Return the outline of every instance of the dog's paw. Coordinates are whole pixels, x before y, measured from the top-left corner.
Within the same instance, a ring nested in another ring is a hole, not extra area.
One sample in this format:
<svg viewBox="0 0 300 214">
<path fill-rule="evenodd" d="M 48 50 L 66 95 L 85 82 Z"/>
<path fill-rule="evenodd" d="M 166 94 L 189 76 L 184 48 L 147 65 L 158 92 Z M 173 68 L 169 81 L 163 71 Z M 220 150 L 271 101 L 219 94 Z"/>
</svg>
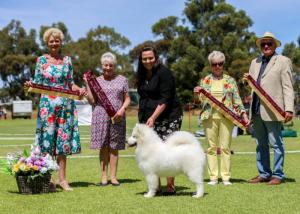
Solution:
<svg viewBox="0 0 300 214">
<path fill-rule="evenodd" d="M 151 193 L 147 192 L 149 193 L 145 193 L 144 196 L 146 198 L 151 198 L 155 196 L 155 194 Z"/>
</svg>

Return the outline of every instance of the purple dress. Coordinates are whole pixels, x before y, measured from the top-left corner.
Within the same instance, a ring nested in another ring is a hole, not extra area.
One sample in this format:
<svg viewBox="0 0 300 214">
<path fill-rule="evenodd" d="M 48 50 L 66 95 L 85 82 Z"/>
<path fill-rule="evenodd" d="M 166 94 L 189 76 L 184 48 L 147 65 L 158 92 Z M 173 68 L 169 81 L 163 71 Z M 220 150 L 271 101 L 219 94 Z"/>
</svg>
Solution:
<svg viewBox="0 0 300 214">
<path fill-rule="evenodd" d="M 99 149 L 107 147 L 116 150 L 121 150 L 125 149 L 126 125 L 125 115 L 122 121 L 114 124 L 112 124 L 110 118 L 101 104 L 97 99 L 96 104 L 93 110 L 92 118 L 91 133 L 91 149 Z M 97 77 L 97 80 L 111 103 L 116 111 L 120 109 L 123 104 L 124 100 L 124 93 L 128 92 L 128 82 L 126 78 L 122 75 L 118 75 L 113 79 L 108 81 L 103 78 L 103 76 Z"/>
</svg>

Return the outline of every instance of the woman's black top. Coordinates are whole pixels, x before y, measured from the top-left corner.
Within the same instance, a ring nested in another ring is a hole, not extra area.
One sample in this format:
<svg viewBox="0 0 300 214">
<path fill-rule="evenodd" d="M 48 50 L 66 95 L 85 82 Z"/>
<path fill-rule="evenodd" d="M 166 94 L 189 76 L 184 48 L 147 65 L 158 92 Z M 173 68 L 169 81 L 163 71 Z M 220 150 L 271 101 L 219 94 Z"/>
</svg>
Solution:
<svg viewBox="0 0 300 214">
<path fill-rule="evenodd" d="M 140 123 L 146 123 L 148 119 L 152 115 L 156 108 L 160 104 L 166 104 L 166 107 L 156 120 L 157 121 L 167 120 L 171 121 L 177 119 L 182 116 L 182 109 L 178 98 L 176 94 L 175 80 L 170 70 L 163 65 L 159 64 L 153 69 L 151 78 L 148 80 L 141 80 L 138 86 L 138 94 L 140 95 L 139 106 L 139 110 L 138 115 Z"/>
</svg>

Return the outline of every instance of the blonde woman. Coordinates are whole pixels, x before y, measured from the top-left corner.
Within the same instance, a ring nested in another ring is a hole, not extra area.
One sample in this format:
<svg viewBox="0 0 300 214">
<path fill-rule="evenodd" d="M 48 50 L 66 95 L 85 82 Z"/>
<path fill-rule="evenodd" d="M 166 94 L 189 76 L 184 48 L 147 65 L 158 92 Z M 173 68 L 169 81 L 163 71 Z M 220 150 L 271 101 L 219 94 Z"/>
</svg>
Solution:
<svg viewBox="0 0 300 214">
<path fill-rule="evenodd" d="M 81 152 L 80 138 L 79 135 L 77 111 L 74 100 L 66 98 L 42 94 L 40 100 L 38 109 L 36 135 L 36 142 L 39 146 L 42 152 L 57 156 L 57 160 L 59 167 L 59 184 L 63 190 L 70 191 L 74 190 L 69 185 L 66 179 L 66 156 L 72 154 Z M 69 90 L 78 91 L 82 95 L 86 94 L 85 88 L 81 88 L 74 84 L 73 77 L 73 69 L 71 59 L 69 56 L 63 56 L 59 53 L 64 37 L 64 36 L 61 30 L 56 28 L 48 28 L 43 35 L 43 39 L 48 49 L 48 53 L 38 57 L 35 70 L 35 74 L 32 82 L 36 84 Z M 28 86 L 31 86 L 31 81 L 24 83 Z"/>
</svg>

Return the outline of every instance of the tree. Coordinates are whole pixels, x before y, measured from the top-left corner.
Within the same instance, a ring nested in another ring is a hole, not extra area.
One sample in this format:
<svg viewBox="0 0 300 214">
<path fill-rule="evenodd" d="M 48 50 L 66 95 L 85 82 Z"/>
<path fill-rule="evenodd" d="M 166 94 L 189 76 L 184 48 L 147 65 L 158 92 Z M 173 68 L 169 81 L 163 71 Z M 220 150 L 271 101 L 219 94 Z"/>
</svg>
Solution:
<svg viewBox="0 0 300 214">
<path fill-rule="evenodd" d="M 282 53 L 284 55 L 290 58 L 293 63 L 293 80 L 294 80 L 293 84 L 295 92 L 295 100 L 297 104 L 300 103 L 300 35 L 298 38 L 298 42 L 297 46 L 295 43 L 289 43 L 285 45 L 283 50 Z"/>
<path fill-rule="evenodd" d="M 4 87 L 0 93 L 6 97 L 25 99 L 31 98 L 35 95 L 30 94 L 26 97 L 23 90 L 22 90 L 24 82 L 34 76 L 35 61 L 37 57 L 47 52 L 47 48 L 42 38 L 45 30 L 51 27 L 56 27 L 63 31 L 65 37 L 61 51 L 63 55 L 68 55 L 72 57 L 74 69 L 74 79 L 77 84 L 82 85 L 82 76 L 85 71 L 89 69 L 100 72 L 100 56 L 107 51 L 111 51 L 117 55 L 118 62 L 117 71 L 132 79 L 133 70 L 128 55 L 120 52 L 130 45 L 130 41 L 125 37 L 114 31 L 113 28 L 99 26 L 89 31 L 85 38 L 81 38 L 77 41 L 73 41 L 65 24 L 61 22 L 54 23 L 50 26 L 41 26 L 39 32 L 40 45 L 36 42 L 37 34 L 35 30 L 31 29 L 28 34 L 22 26 L 20 21 L 12 20 L 9 24 L 0 31 L 0 76 L 4 83 Z"/>
<path fill-rule="evenodd" d="M 64 39 L 63 43 L 66 44 L 67 44 L 73 41 L 70 34 L 69 33 L 68 29 L 64 23 L 62 22 L 56 22 L 58 23 L 54 23 L 50 26 L 46 26 L 42 25 L 40 28 L 39 34 L 39 38 L 42 46 L 45 52 L 47 49 L 47 47 L 44 41 L 43 40 L 43 36 L 45 31 L 49 28 L 54 27 L 60 29 L 64 35 Z"/>
<path fill-rule="evenodd" d="M 162 19 L 153 25 L 152 30 L 155 35 L 161 38 L 152 42 L 161 50 L 162 56 L 167 64 L 173 72 L 177 83 L 177 88 L 179 96 L 184 103 L 190 102 L 193 95 L 192 90 L 198 83 L 199 79 L 207 74 L 210 70 L 207 57 L 212 50 L 221 50 L 226 56 L 225 70 L 239 82 L 243 74 L 248 71 L 251 59 L 258 53 L 255 44 L 256 35 L 248 30 L 252 24 L 252 20 L 246 14 L 243 10 L 238 11 L 232 6 L 228 4 L 223 0 L 188 0 L 184 9 L 185 18 L 181 20 L 172 16 Z M 132 50 L 130 55 L 133 56 L 140 44 Z"/>
<path fill-rule="evenodd" d="M 64 46 L 62 52 L 68 55 L 72 56 L 72 60 L 74 69 L 74 77 L 76 82 L 80 85 L 82 84 L 82 77 L 84 72 L 90 69 L 97 72 L 101 72 L 100 59 L 101 55 L 106 52 L 110 51 L 116 54 L 118 63 L 117 70 L 120 73 L 126 76 L 132 75 L 132 67 L 129 60 L 128 56 L 119 52 L 125 48 L 130 45 L 130 41 L 125 37 L 116 32 L 113 28 L 99 26 L 94 29 L 90 30 L 85 38 L 81 38 L 76 42 L 70 42 Z"/>
<path fill-rule="evenodd" d="M 23 84 L 26 80 L 30 79 L 30 72 L 34 66 L 36 55 L 39 54 L 39 49 L 38 45 L 35 41 L 36 35 L 36 30 L 31 29 L 28 35 L 25 30 L 21 25 L 20 21 L 13 20 L 0 31 L 0 74 L 3 81 L 5 90 L 7 90 L 8 94 L 15 99 L 18 97 L 22 99 L 26 97 L 23 90 Z"/>
</svg>

